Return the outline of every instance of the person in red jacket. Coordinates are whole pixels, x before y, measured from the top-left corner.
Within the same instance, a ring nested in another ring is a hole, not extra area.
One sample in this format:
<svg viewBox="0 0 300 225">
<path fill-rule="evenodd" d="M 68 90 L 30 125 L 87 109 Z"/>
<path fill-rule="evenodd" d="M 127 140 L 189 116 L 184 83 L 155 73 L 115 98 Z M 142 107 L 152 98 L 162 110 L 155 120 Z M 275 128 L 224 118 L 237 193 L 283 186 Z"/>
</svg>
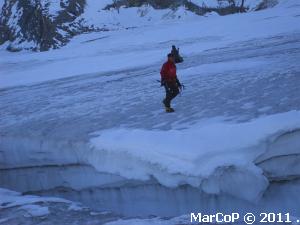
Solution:
<svg viewBox="0 0 300 225">
<path fill-rule="evenodd" d="M 171 102 L 179 93 L 179 89 L 183 88 L 177 77 L 176 70 L 175 60 L 173 54 L 168 54 L 168 60 L 163 65 L 160 72 L 161 76 L 161 85 L 165 87 L 166 92 L 166 96 L 164 100 L 163 101 L 164 106 L 165 104 L 166 112 L 174 112 L 174 110 L 171 106 Z"/>
</svg>

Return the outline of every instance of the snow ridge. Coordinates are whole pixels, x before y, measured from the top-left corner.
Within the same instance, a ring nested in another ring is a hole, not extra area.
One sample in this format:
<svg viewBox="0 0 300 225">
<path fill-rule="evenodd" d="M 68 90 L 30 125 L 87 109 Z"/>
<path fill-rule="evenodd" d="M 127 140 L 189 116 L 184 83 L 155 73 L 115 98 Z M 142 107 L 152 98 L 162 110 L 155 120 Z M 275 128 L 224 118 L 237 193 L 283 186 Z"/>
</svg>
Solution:
<svg viewBox="0 0 300 225">
<path fill-rule="evenodd" d="M 182 184 L 187 184 L 197 187 L 201 187 L 206 193 L 217 194 L 226 193 L 241 198 L 254 201 L 258 199 L 268 186 L 268 181 L 260 168 L 255 165 L 255 160 L 265 152 L 264 158 L 272 157 L 272 151 L 283 151 L 281 146 L 272 145 L 272 149 L 267 151 L 269 145 L 280 136 L 290 132 L 300 127 L 300 122 L 294 119 L 300 117 L 300 112 L 292 112 L 264 117 L 246 123 L 234 124 L 221 123 L 199 124 L 186 130 L 156 131 L 132 130 L 125 129 L 102 131 L 99 137 L 91 139 L 92 149 L 87 161 L 99 171 L 119 174 L 129 179 L 148 180 L 153 176 L 162 184 L 169 187 L 175 187 Z M 291 147 L 290 154 L 300 154 L 299 149 Z M 292 146 L 297 143 L 294 139 L 288 146 Z M 256 183 L 256 188 L 251 187 L 250 183 Z"/>
</svg>

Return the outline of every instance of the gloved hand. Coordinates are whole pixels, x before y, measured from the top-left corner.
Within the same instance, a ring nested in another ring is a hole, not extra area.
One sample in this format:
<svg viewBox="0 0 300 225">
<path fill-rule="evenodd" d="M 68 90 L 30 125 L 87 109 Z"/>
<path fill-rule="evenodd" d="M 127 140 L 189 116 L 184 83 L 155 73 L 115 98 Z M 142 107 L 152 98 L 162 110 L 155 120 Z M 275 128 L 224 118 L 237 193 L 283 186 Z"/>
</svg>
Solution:
<svg viewBox="0 0 300 225">
<path fill-rule="evenodd" d="M 178 86 L 180 89 L 181 91 L 183 88 L 183 86 L 177 78 L 176 81 L 176 82 Z"/>
<path fill-rule="evenodd" d="M 161 79 L 161 86 L 164 86 L 165 84 L 165 83 L 164 79 Z"/>
</svg>

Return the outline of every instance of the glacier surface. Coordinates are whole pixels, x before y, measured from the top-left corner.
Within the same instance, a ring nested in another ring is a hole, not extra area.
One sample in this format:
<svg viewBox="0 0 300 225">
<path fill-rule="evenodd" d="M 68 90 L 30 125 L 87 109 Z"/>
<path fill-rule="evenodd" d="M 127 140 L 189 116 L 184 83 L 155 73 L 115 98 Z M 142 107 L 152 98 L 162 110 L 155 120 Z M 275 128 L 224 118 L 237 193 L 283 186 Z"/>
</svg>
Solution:
<svg viewBox="0 0 300 225">
<path fill-rule="evenodd" d="M 287 211 L 299 218 L 300 162 L 300 108 L 299 99 L 300 53 L 299 6 L 296 1 L 288 1 L 265 11 L 223 17 L 213 16 L 193 21 L 187 26 L 182 22 L 173 24 L 168 22 L 140 28 L 134 31 L 119 31 L 104 37 L 98 34 L 82 35 L 62 49 L 45 53 L 17 53 L 13 55 L 1 51 L 0 98 L 0 187 L 15 190 L 22 193 L 61 197 L 82 203 L 97 211 L 111 211 L 118 215 L 108 220 L 122 219 L 116 223 L 124 224 L 145 223 L 153 221 L 164 223 L 160 218 L 123 221 L 131 217 L 168 216 L 173 218 L 194 210 L 205 212 L 222 211 L 258 211 L 265 209 L 278 212 Z M 156 81 L 159 77 L 159 70 L 167 49 L 174 42 L 181 47 L 186 62 L 177 66 L 179 77 L 187 88 L 174 102 L 175 114 L 165 115 L 161 103 L 163 92 Z M 23 210 L 31 210 L 34 215 L 47 216 L 48 210 L 29 203 Z M 6 209 L 0 212 L 6 217 L 16 212 Z M 190 31 L 192 26 L 201 26 L 204 30 Z M 231 26 L 238 18 L 245 23 Z M 173 31 L 179 37 L 175 40 L 169 35 Z M 183 35 L 176 33 L 179 25 L 182 29 Z M 55 203 L 48 208 L 51 216 Z M 58 208 L 67 213 L 65 205 Z M 6 195 L 7 191 L 1 191 L 0 196 Z M 62 213 L 54 210 L 56 216 Z M 55 221 L 55 215 L 50 220 Z"/>
</svg>

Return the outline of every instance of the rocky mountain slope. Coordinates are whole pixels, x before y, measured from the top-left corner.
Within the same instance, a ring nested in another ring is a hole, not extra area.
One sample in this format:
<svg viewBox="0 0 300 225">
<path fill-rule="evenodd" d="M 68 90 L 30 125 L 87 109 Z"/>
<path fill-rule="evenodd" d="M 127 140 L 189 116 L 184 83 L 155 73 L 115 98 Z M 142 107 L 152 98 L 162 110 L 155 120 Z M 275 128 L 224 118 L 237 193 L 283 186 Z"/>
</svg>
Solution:
<svg viewBox="0 0 300 225">
<path fill-rule="evenodd" d="M 82 20 L 74 21 L 84 12 L 85 0 L 78 0 L 62 1 L 58 5 L 56 1 L 16 0 L 8 0 L 3 4 L 1 15 L 1 23 L 0 44 L 9 41 L 8 50 L 16 50 L 22 48 L 29 48 L 35 50 L 47 50 L 50 48 L 56 48 L 67 42 L 69 38 L 79 33 L 91 30 L 81 24 Z"/>
<path fill-rule="evenodd" d="M 10 51 L 19 51 L 23 49 L 28 49 L 36 51 L 43 51 L 58 48 L 68 43 L 70 39 L 76 35 L 86 32 L 97 31 L 105 31 L 117 29 L 126 29 L 141 25 L 137 21 L 143 21 L 141 24 L 150 23 L 164 19 L 181 19 L 190 14 L 204 15 L 213 12 L 224 15 L 252 10 L 257 10 L 269 7 L 276 4 L 278 0 L 176 0 L 105 0 L 100 2 L 92 0 L 0 0 L 0 41 L 1 49 L 6 49 Z M 138 18 L 128 21 L 129 14 Z"/>
</svg>

